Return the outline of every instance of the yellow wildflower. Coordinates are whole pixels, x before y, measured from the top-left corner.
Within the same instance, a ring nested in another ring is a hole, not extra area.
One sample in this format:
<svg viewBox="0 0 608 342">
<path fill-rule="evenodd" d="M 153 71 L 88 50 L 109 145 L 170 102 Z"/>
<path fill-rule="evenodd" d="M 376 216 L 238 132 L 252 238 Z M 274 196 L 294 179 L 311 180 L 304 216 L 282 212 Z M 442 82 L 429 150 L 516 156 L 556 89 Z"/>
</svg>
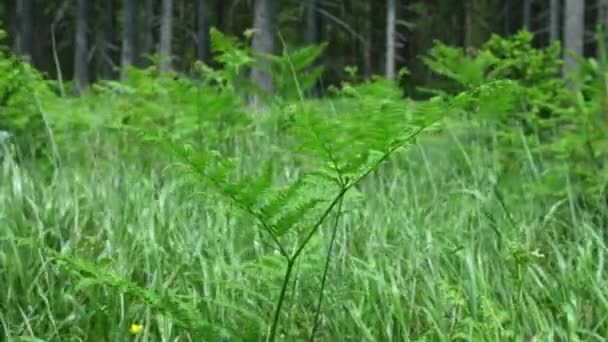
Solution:
<svg viewBox="0 0 608 342">
<path fill-rule="evenodd" d="M 133 335 L 136 335 L 140 333 L 143 329 L 143 324 L 131 324 L 130 328 L 129 329 L 129 333 Z"/>
</svg>

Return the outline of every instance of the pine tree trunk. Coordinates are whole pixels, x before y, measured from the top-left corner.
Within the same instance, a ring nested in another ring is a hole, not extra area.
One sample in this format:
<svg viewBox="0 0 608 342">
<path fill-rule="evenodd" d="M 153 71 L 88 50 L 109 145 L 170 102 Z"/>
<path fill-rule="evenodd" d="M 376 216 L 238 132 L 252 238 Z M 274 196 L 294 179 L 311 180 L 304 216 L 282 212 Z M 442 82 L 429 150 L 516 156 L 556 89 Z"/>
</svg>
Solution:
<svg viewBox="0 0 608 342">
<path fill-rule="evenodd" d="M 171 70 L 172 46 L 172 42 L 173 0 L 162 0 L 161 26 L 160 39 L 160 48 L 161 64 L 160 69 L 163 73 Z"/>
<path fill-rule="evenodd" d="M 306 40 L 306 44 L 310 45 L 318 43 L 318 34 L 317 19 L 317 15 L 316 11 L 317 4 L 316 0 L 307 0 L 305 6 L 305 15 L 306 29 L 305 34 Z"/>
<path fill-rule="evenodd" d="M 469 48 L 473 45 L 472 40 L 473 33 L 472 30 L 474 29 L 473 20 L 473 0 L 466 0 L 465 5 L 465 31 L 464 44 L 465 48 Z"/>
<path fill-rule="evenodd" d="M 550 40 L 552 42 L 558 41 L 560 38 L 559 32 L 560 22 L 560 11 L 559 0 L 550 0 L 550 9 L 549 7 L 550 15 L 550 26 L 549 30 Z"/>
<path fill-rule="evenodd" d="M 31 59 L 32 53 L 32 42 L 33 38 L 32 21 L 32 0 L 17 0 L 16 3 L 17 30 L 16 41 L 16 50 L 18 54 L 28 59 Z"/>
<path fill-rule="evenodd" d="M 89 0 L 78 0 L 76 10 L 75 46 L 74 61 L 74 74 L 75 90 L 77 94 L 81 94 L 85 90 L 89 83 L 88 60 L 87 56 L 88 54 L 88 41 L 87 37 L 88 25 L 88 18 Z"/>
<path fill-rule="evenodd" d="M 597 0 L 597 24 L 602 31 L 603 36 L 604 40 L 603 45 L 604 47 L 608 46 L 608 0 Z M 598 49 L 596 53 L 599 59 L 602 53 L 608 53 L 608 51 L 600 51 L 601 45 L 598 44 Z"/>
<path fill-rule="evenodd" d="M 155 10 L 157 2 L 156 0 L 146 0 L 145 5 L 145 34 L 144 49 L 144 53 L 148 55 L 152 55 L 156 52 L 155 41 L 155 33 L 154 35 L 155 27 L 155 22 L 156 18 L 155 14 Z"/>
<path fill-rule="evenodd" d="M 208 5 L 207 0 L 197 0 L 197 21 L 196 25 L 197 29 L 197 42 L 196 47 L 197 55 L 198 59 L 207 62 L 209 58 L 209 28 L 210 30 L 208 11 Z"/>
<path fill-rule="evenodd" d="M 532 22 L 531 16 L 531 12 L 532 0 L 524 0 L 523 3 L 523 28 L 529 31 L 531 31 L 531 24 L 532 26 L 531 20 Z"/>
<path fill-rule="evenodd" d="M 573 57 L 569 56 L 571 52 L 577 55 L 583 55 L 584 31 L 584 2 L 580 0 L 565 0 L 565 18 L 563 38 L 564 40 L 564 71 L 576 69 L 578 65 L 577 61 Z"/>
<path fill-rule="evenodd" d="M 98 79 L 103 79 L 107 80 L 113 78 L 113 67 L 115 66 L 113 60 L 113 54 L 110 48 L 115 39 L 114 32 L 115 9 L 113 0 L 103 1 L 98 10 L 102 12 L 99 14 L 100 18 L 99 29 L 96 30 L 96 43 L 98 51 L 96 55 L 96 75 Z"/>
<path fill-rule="evenodd" d="M 395 79 L 395 53 L 396 55 L 395 41 L 396 33 L 395 35 L 396 25 L 396 4 L 395 0 L 387 0 L 386 41 L 386 74 L 387 78 L 391 79 Z"/>
<path fill-rule="evenodd" d="M 503 35 L 510 35 L 510 31 L 511 25 L 510 26 L 511 16 L 511 1 L 509 0 L 504 0 L 503 7 L 504 14 L 503 29 Z"/>
<path fill-rule="evenodd" d="M 226 0 L 216 0 L 215 4 L 216 22 L 217 29 L 223 32 L 224 32 L 225 26 L 224 20 L 225 8 L 225 4 Z"/>
<path fill-rule="evenodd" d="M 121 67 L 123 72 L 122 77 L 126 76 L 125 72 L 128 67 L 137 64 L 138 48 L 137 44 L 138 36 L 138 21 L 137 0 L 123 0 L 123 26 Z"/>
<path fill-rule="evenodd" d="M 371 49 L 372 41 L 372 16 L 371 12 L 372 8 L 371 1 L 373 0 L 365 0 L 364 5 L 364 11 L 365 15 L 364 22 L 364 31 L 363 54 L 363 71 L 365 79 L 370 79 L 372 75 L 372 47 Z"/>
<path fill-rule="evenodd" d="M 256 0 L 254 7 L 254 29 L 255 31 L 252 42 L 252 48 L 256 54 L 270 54 L 274 52 L 275 16 L 275 5 L 274 0 Z M 258 61 L 261 68 L 253 68 L 251 72 L 251 81 L 263 91 L 270 94 L 273 90 L 273 84 L 272 75 L 266 71 L 270 66 L 270 62 L 265 57 L 259 57 Z M 255 105 L 259 104 L 259 99 L 254 97 L 253 101 Z"/>
</svg>

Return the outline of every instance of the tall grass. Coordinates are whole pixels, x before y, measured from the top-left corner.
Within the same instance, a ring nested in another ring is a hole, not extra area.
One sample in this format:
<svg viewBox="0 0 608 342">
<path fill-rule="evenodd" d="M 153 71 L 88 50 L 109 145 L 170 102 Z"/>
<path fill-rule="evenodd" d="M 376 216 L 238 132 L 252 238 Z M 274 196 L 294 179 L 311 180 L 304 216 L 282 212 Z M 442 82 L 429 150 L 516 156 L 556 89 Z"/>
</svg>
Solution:
<svg viewBox="0 0 608 342">
<path fill-rule="evenodd" d="M 608 289 L 605 272 L 606 240 L 602 228 L 576 206 L 574 195 L 554 203 L 539 199 L 526 186 L 534 180 L 533 156 L 529 167 L 506 172 L 500 161 L 501 150 L 483 147 L 453 124 L 446 131 L 419 140 L 415 147 L 399 155 L 357 188 L 356 196 L 347 198 L 338 230 L 316 339 L 326 341 L 522 340 L 529 339 L 602 341 L 608 334 Z M 135 158 L 124 159 L 118 151 L 108 150 L 103 157 L 73 156 L 51 171 L 36 164 L 18 163 L 8 157 L 3 160 L 0 189 L 0 324 L 3 340 L 86 341 L 125 341 L 133 339 L 155 341 L 192 340 L 189 333 L 136 297 L 82 281 L 54 264 L 41 245 L 95 260 L 97 265 L 160 293 L 190 295 L 209 331 L 209 340 L 249 341 L 264 340 L 284 271 L 265 238 L 252 229 L 253 223 L 227 204 L 207 195 L 193 196 L 191 189 L 180 187 L 180 179 L 165 170 L 163 161 L 153 167 Z M 285 340 L 306 340 L 313 326 L 317 295 L 330 232 L 328 228 L 315 237 L 296 267 L 297 278 L 290 285 L 279 335 Z M 251 137 L 233 146 L 244 159 L 237 172 L 247 174 L 272 151 L 259 141 L 275 137 Z M 144 331 L 134 338 L 127 333 L 130 324 L 143 323 Z M 294 164 L 280 171 L 289 174 L 299 171 Z M 95 141 L 82 145 L 92 152 L 98 148 Z"/>
</svg>

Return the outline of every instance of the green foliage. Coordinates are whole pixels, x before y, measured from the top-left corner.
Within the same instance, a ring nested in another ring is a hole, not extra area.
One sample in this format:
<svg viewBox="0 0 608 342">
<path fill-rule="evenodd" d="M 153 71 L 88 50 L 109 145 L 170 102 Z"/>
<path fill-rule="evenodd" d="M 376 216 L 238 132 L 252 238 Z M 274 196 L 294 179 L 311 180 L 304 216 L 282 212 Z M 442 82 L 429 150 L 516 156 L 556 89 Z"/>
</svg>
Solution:
<svg viewBox="0 0 608 342">
<path fill-rule="evenodd" d="M 48 99 L 52 94 L 48 85 L 37 70 L 10 53 L 0 49 L 0 95 L 0 129 L 15 137 L 18 148 L 24 154 L 28 155 L 40 152 L 49 140 L 44 121 L 44 115 L 41 111 L 39 102 Z"/>
<path fill-rule="evenodd" d="M 257 220 L 259 225 L 270 237 L 276 248 L 285 259 L 286 272 L 270 329 L 269 340 L 275 340 L 288 285 L 291 281 L 293 268 L 301 254 L 332 212 L 340 207 L 347 192 L 379 167 L 387 158 L 414 138 L 437 118 L 429 114 L 416 121 L 411 119 L 411 109 L 398 99 L 382 96 L 393 91 L 390 85 L 376 85 L 376 92 L 368 92 L 352 87 L 347 87 L 342 94 L 353 97 L 353 104 L 357 110 L 344 115 L 327 115 L 306 105 L 294 104 L 293 116 L 288 129 L 292 134 L 289 155 L 302 163 L 302 173 L 294 180 L 288 180 L 288 185 L 277 186 L 271 162 L 274 158 L 268 160 L 266 170 L 258 177 L 239 177 L 232 172 L 237 162 L 217 153 L 195 153 L 185 150 L 181 152 L 187 168 L 203 186 L 212 188 Z"/>
<path fill-rule="evenodd" d="M 62 270 L 75 277 L 80 279 L 75 288 L 86 293 L 90 288 L 101 287 L 126 295 L 150 306 L 150 308 L 168 317 L 182 329 L 187 329 L 192 335 L 207 339 L 216 339 L 227 333 L 219 327 L 208 323 L 197 309 L 197 303 L 190 298 L 184 298 L 179 294 L 169 290 L 163 293 L 156 292 L 134 283 L 118 275 L 116 271 L 111 271 L 99 263 L 95 264 L 77 257 L 62 254 L 51 250 L 46 250 L 48 254 L 55 257 L 54 263 Z"/>
<path fill-rule="evenodd" d="M 308 46 L 289 51 L 285 46 L 281 55 L 268 55 L 262 56 L 270 61 L 270 67 L 266 71 L 272 75 L 274 88 L 272 101 L 290 101 L 299 99 L 311 89 L 320 78 L 324 70 L 322 66 L 312 66 L 315 61 L 325 50 L 326 44 Z M 197 68 L 201 71 L 202 75 L 214 83 L 240 93 L 255 92 L 260 96 L 267 97 L 269 94 L 262 94 L 249 82 L 247 71 L 254 66 L 263 70 L 265 66 L 257 62 L 251 49 L 232 37 L 227 37 L 217 30 L 212 28 L 211 33 L 212 49 L 215 55 L 215 60 L 220 63 L 222 67 L 216 70 L 200 64 Z"/>
<path fill-rule="evenodd" d="M 449 79 L 455 83 L 455 87 L 451 91 L 459 91 L 480 85 L 487 81 L 486 75 L 487 69 L 496 61 L 488 51 L 481 51 L 473 58 L 468 57 L 463 49 L 449 46 L 440 42 L 435 42 L 434 46 L 429 50 L 426 56 L 422 56 L 422 61 L 434 72 Z M 422 88 L 423 90 L 435 92 L 437 90 L 429 90 Z"/>
<path fill-rule="evenodd" d="M 4 43 L 4 41 L 6 37 L 6 32 L 4 30 L 0 29 L 0 42 Z M 0 25 L 4 24 L 2 22 L 2 21 L 0 21 Z"/>
<path fill-rule="evenodd" d="M 468 56 L 460 49 L 438 43 L 423 60 L 434 72 L 447 78 L 453 83 L 452 89 L 469 91 L 476 86 L 478 91 L 496 82 L 501 82 L 501 88 L 472 97 L 477 100 L 474 105 L 466 104 L 467 113 L 478 113 L 473 118 L 500 124 L 499 141 L 511 166 L 529 163 L 530 156 L 524 158 L 518 157 L 522 136 L 533 156 L 542 155 L 546 162 L 542 175 L 542 183 L 532 185 L 541 192 L 554 197 L 565 197 L 570 190 L 586 195 L 603 192 L 606 179 L 596 176 L 603 173 L 605 156 L 600 151 L 605 151 L 605 122 L 601 115 L 605 89 L 601 64 L 592 59 L 586 61 L 581 58 L 581 68 L 577 77 L 580 88 L 572 92 L 566 91 L 566 82 L 558 76 L 562 65 L 559 44 L 555 43 L 545 49 L 532 48 L 532 35 L 524 30 L 511 37 L 505 39 L 494 34 L 473 56 Z M 564 169 L 576 184 L 574 191 L 563 186 Z M 513 108 L 509 112 L 502 110 L 494 110 L 495 106 L 506 108 L 505 106 Z"/>
<path fill-rule="evenodd" d="M 560 46 L 559 42 L 555 42 L 545 49 L 537 49 L 532 46 L 533 35 L 527 31 L 521 31 L 511 37 L 506 39 L 494 34 L 480 49 L 491 55 L 494 62 L 488 70 L 488 79 L 509 79 L 516 80 L 524 85 L 529 87 L 536 86 L 548 91 L 555 88 L 559 80 L 556 76 L 560 73 L 562 62 L 560 59 Z"/>
<path fill-rule="evenodd" d="M 520 102 L 522 110 L 518 111 L 521 117 L 529 123 L 537 123 L 537 119 L 546 119 L 554 107 L 565 101 L 564 82 L 557 77 L 561 69 L 560 46 L 557 41 L 545 49 L 536 49 L 532 47 L 532 34 L 526 31 L 521 31 L 507 39 L 494 34 L 473 56 L 466 55 L 462 49 L 437 43 L 422 60 L 434 72 L 447 78 L 455 83 L 456 91 L 466 90 L 488 82 L 503 80 L 511 80 L 521 86 Z"/>
<path fill-rule="evenodd" d="M 160 74 L 156 68 L 144 69 L 129 69 L 128 81 L 124 83 L 112 82 L 105 82 L 94 86 L 92 95 L 83 101 L 97 104 L 102 98 L 110 100 L 102 115 L 102 124 L 111 127 L 130 130 L 136 133 L 143 132 L 147 134 L 162 133 L 179 140 L 213 145 L 233 135 L 248 124 L 249 116 L 243 111 L 243 99 L 230 90 L 207 84 L 202 81 L 189 79 L 169 74 Z"/>
<path fill-rule="evenodd" d="M 254 61 L 245 45 L 215 32 L 212 37 L 221 69 L 198 64 L 196 78 L 160 73 L 156 67 L 128 70 L 127 81 L 98 83 L 81 98 L 41 97 L 38 110 L 46 115 L 63 163 L 52 172 L 34 163 L 24 168 L 9 157 L 2 161 L 0 190 L 0 282 L 7 291 L 0 291 L 1 339 L 35 339 L 123 340 L 132 322 L 144 323 L 143 340 L 357 340 L 506 340 L 531 338 L 582 339 L 605 336 L 607 323 L 593 318 L 608 315 L 602 253 L 607 248 L 597 223 L 575 204 L 578 190 L 598 195 L 606 158 L 604 117 L 597 115 L 605 103 L 606 59 L 583 61 L 578 86 L 572 93 L 557 88 L 565 83 L 555 76 L 554 51 L 530 49 L 530 36 L 523 33 L 506 40 L 494 37 L 473 57 L 445 45 L 438 45 L 425 61 L 453 83 L 423 102 L 404 99 L 398 84 L 382 78 L 333 88 L 329 98 L 312 100 L 300 98 L 319 74 L 302 80 L 298 74 L 306 73 L 323 47 L 309 47 L 272 57 L 280 96 L 264 118 L 249 116 L 243 97 L 249 93 L 246 73 Z M 177 158 L 183 168 L 161 173 Z M 533 129 L 523 132 L 522 117 Z"/>
<path fill-rule="evenodd" d="M 185 135 L 174 135 L 174 130 L 183 133 L 192 123 L 178 125 L 176 119 L 184 120 L 193 115 L 187 111 L 191 101 L 198 104 L 206 97 L 223 105 L 216 108 L 206 105 L 205 109 L 215 112 L 232 108 L 221 100 L 223 94 L 229 95 L 235 88 L 202 84 L 205 91 L 190 92 L 195 88 L 192 81 L 155 74 L 154 68 L 146 71 L 130 70 L 127 84 L 108 83 L 98 86 L 86 101 L 98 102 L 97 98 L 112 99 L 112 112 L 125 115 L 113 119 L 141 129 L 145 127 L 147 136 L 159 136 L 165 139 L 161 144 L 170 146 L 180 157 L 193 181 L 189 183 L 188 189 L 204 189 L 207 194 L 212 190 L 254 219 L 282 257 L 286 268 L 270 329 L 270 340 L 277 338 L 279 323 L 287 297 L 287 290 L 293 278 L 294 268 L 305 250 L 331 216 L 338 215 L 332 226 L 336 229 L 346 194 L 381 166 L 393 154 L 411 142 L 424 129 L 437 122 L 442 116 L 445 104 L 422 106 L 401 99 L 398 88 L 392 83 L 382 80 L 358 86 L 347 85 L 336 93 L 337 100 L 343 99 L 349 106 L 328 116 L 321 107 L 298 101 L 290 103 L 291 115 L 282 137 L 280 153 L 289 157 L 284 159 L 285 164 L 277 163 L 277 155 L 268 153 L 258 165 L 266 165 L 258 172 L 253 170 L 243 176 L 238 166 L 244 164 L 244 156 L 218 149 L 221 139 L 208 144 L 195 144 Z M 90 272 L 77 273 L 94 284 L 139 296 L 155 309 L 172 314 L 194 336 L 202 336 L 196 319 L 174 311 L 180 308 L 181 304 L 161 300 L 158 294 L 150 293 L 110 275 Z M 278 177 L 277 170 L 298 163 L 300 171 L 296 177 Z M 82 268 L 84 264 L 75 256 L 65 257 L 71 267 Z M 204 116 L 203 121 L 218 125 L 226 116 Z M 307 65 L 313 57 L 306 58 L 300 65 Z M 228 135 L 215 134 L 226 138 L 235 135 L 235 130 Z M 121 129 L 126 125 L 122 123 L 114 127 Z M 206 131 L 218 127 L 205 126 Z"/>
<path fill-rule="evenodd" d="M 574 191 L 581 194 L 581 199 L 593 208 L 599 206 L 599 211 L 603 212 L 608 204 L 606 194 L 608 179 L 606 175 L 608 156 L 607 152 L 608 142 L 607 92 L 606 83 L 608 76 L 606 49 L 604 42 L 604 34 L 598 30 L 597 37 L 599 44 L 600 56 L 599 61 L 594 58 L 585 59 L 579 58 L 580 67 L 578 72 L 572 75 L 573 88 L 569 97 L 569 105 L 561 107 L 557 106 L 552 107 L 557 115 L 557 123 L 558 137 L 552 140 L 547 144 L 540 147 L 543 152 L 552 154 L 557 159 L 566 163 L 566 167 L 572 178 Z M 561 187 L 552 190 L 563 196 L 565 190 Z"/>
<path fill-rule="evenodd" d="M 212 51 L 214 54 L 214 60 L 221 64 L 221 68 L 216 70 L 210 68 L 202 65 L 199 68 L 208 79 L 221 87 L 227 88 L 233 91 L 243 91 L 248 89 L 248 86 L 242 87 L 248 84 L 247 72 L 249 68 L 255 61 L 252 55 L 251 49 L 235 38 L 226 36 L 213 27 L 210 32 L 211 44 Z"/>
<path fill-rule="evenodd" d="M 291 51 L 288 51 L 286 46 L 283 50 L 283 54 L 279 56 L 270 56 L 269 58 L 272 64 L 271 71 L 273 78 L 275 90 L 274 96 L 282 100 L 291 101 L 301 99 L 319 80 L 324 71 L 324 66 L 313 66 L 314 61 L 325 51 L 326 44 L 308 46 Z"/>
</svg>

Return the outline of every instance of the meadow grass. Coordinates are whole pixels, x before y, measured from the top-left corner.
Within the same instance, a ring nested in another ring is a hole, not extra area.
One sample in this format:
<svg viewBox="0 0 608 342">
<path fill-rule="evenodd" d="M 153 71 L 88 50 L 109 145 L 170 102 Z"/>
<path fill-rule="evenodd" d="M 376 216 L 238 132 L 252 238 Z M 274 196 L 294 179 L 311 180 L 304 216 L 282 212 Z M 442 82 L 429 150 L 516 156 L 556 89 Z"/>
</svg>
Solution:
<svg viewBox="0 0 608 342">
<path fill-rule="evenodd" d="M 558 340 L 602 341 L 608 334 L 608 289 L 604 267 L 606 239 L 601 227 L 576 205 L 574 195 L 552 202 L 542 199 L 527 187 L 534 181 L 535 157 L 525 166 L 505 172 L 500 149 L 482 145 L 456 125 L 448 126 L 444 132 L 423 137 L 407 151 L 396 156 L 357 188 L 355 195 L 347 199 L 337 233 L 316 340 L 331 341 Z M 154 167 L 105 146 L 103 157 L 93 154 L 104 141 L 92 139 L 82 145 L 89 157 L 74 155 L 64 158 L 60 167 L 50 168 L 4 158 L 0 186 L 0 285 L 0 323 L 2 339 L 10 341 L 160 341 L 193 340 L 186 331 L 136 297 L 79 279 L 55 264 L 42 245 L 97 262 L 100 271 L 108 270 L 159 293 L 171 290 L 191 298 L 214 339 L 262 341 L 270 322 L 284 271 L 281 258 L 268 247 L 269 243 L 235 207 L 206 193 L 195 194 L 192 188 L 184 188 L 178 175 L 166 170 L 170 160 L 159 155 Z M 297 278 L 290 285 L 279 333 L 283 341 L 307 340 L 312 329 L 316 300 L 331 230 L 325 228 L 315 237 L 297 266 Z M 268 136 L 255 136 L 232 145 L 235 154 L 244 156 L 238 171 L 247 175 L 269 153 Z M 132 323 L 143 323 L 144 330 L 134 338 L 127 331 Z M 285 174 L 298 173 L 297 166 L 284 166 Z"/>
</svg>

